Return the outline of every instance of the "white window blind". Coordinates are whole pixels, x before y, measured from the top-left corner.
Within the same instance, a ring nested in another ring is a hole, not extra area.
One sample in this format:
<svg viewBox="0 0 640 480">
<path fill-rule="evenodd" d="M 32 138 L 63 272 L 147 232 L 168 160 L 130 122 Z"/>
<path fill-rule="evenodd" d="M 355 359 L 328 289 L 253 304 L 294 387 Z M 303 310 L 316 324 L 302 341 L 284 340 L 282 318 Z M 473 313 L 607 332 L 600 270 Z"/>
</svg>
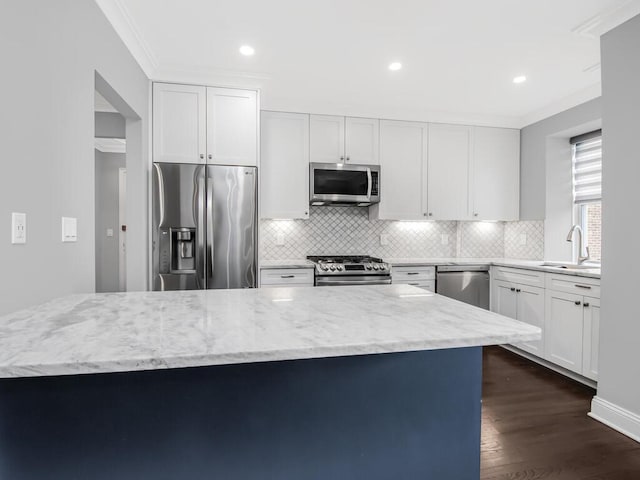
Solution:
<svg viewBox="0 0 640 480">
<path fill-rule="evenodd" d="M 573 148 L 573 173 L 574 203 L 579 204 L 601 200 L 602 168 L 602 140 L 601 131 L 583 135 L 572 140 Z"/>
</svg>

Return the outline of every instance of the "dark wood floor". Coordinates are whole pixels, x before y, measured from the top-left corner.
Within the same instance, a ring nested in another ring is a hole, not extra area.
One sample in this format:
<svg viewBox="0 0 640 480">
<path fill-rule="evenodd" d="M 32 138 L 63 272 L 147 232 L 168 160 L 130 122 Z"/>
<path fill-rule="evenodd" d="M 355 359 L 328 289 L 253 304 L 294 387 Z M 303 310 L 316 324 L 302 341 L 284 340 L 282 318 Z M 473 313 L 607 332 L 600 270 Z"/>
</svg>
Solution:
<svg viewBox="0 0 640 480">
<path fill-rule="evenodd" d="M 499 347 L 485 347 L 484 352 L 484 366 L 481 474 L 482 480 L 510 479 L 525 480 L 541 479 L 566 480 L 640 480 L 640 444 L 603 425 L 587 416 L 594 390 L 547 369 Z"/>
</svg>

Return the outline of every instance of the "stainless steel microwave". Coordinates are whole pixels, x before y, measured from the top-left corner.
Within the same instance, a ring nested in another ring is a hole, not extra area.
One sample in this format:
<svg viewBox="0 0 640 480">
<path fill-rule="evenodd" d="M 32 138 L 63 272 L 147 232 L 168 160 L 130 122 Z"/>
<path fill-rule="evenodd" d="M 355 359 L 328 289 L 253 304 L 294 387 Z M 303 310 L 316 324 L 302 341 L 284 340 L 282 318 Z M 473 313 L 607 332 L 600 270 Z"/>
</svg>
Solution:
<svg viewBox="0 0 640 480">
<path fill-rule="evenodd" d="M 330 164 L 323 163 L 310 163 L 310 202 L 311 206 L 330 205 L 345 205 L 368 206 L 380 201 L 379 179 L 380 175 L 380 167 L 375 165 Z"/>
</svg>

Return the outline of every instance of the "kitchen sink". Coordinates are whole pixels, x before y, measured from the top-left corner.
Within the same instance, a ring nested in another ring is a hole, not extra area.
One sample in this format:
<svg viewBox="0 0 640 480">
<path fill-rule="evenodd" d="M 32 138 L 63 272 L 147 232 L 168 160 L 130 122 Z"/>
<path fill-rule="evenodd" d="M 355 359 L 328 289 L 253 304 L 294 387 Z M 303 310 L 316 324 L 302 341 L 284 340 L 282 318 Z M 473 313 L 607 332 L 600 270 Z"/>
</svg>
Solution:
<svg viewBox="0 0 640 480">
<path fill-rule="evenodd" d="M 600 267 L 596 265 L 584 264 L 569 263 L 561 262 L 544 262 L 540 266 L 559 268 L 564 269 L 573 269 L 577 270 L 590 269 L 600 269 Z"/>
</svg>

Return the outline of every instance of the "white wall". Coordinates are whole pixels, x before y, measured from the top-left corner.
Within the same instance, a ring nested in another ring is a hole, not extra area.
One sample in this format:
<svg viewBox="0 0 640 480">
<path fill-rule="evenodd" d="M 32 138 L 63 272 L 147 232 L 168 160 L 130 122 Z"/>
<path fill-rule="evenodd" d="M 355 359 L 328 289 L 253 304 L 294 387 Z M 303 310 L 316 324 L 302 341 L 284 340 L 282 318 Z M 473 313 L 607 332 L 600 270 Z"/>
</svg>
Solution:
<svg viewBox="0 0 640 480">
<path fill-rule="evenodd" d="M 570 137 L 569 130 L 601 120 L 601 98 L 597 98 L 530 125 L 521 130 L 520 206 L 520 220 L 544 220 L 549 208 L 546 204 L 547 200 L 546 185 L 548 177 L 546 170 L 549 157 L 548 138 Z"/>
<path fill-rule="evenodd" d="M 635 252 L 640 233 L 637 193 L 640 176 L 640 161 L 638 153 L 638 139 L 640 132 L 640 15 L 602 36 L 601 42 L 603 93 L 603 224 L 602 318 L 600 334 L 600 353 L 598 395 L 592 404 L 592 414 L 640 441 L 640 308 L 638 302 L 640 287 L 640 277 L 637 272 Z"/>
<path fill-rule="evenodd" d="M 3 173 L 0 177 L 0 261 L 3 271 L 12 273 L 0 277 L 0 314 L 42 302 L 58 296 L 94 290 L 94 104 L 95 70 L 101 74 L 140 118 L 132 128 L 132 134 L 140 135 L 140 148 L 135 152 L 137 163 L 128 178 L 134 194 L 128 214 L 132 232 L 128 242 L 137 267 L 130 273 L 142 280 L 131 283 L 139 288 L 146 286 L 147 214 L 147 182 L 149 169 L 147 164 L 149 87 L 148 80 L 94 2 L 81 0 L 3 0 L 0 18 L 0 57 L 3 63 L 2 87 L 0 91 L 0 129 L 2 136 Z M 27 213 L 28 244 L 19 246 L 10 244 L 10 215 L 13 211 Z M 78 243 L 61 243 L 60 216 L 78 217 Z"/>
</svg>

